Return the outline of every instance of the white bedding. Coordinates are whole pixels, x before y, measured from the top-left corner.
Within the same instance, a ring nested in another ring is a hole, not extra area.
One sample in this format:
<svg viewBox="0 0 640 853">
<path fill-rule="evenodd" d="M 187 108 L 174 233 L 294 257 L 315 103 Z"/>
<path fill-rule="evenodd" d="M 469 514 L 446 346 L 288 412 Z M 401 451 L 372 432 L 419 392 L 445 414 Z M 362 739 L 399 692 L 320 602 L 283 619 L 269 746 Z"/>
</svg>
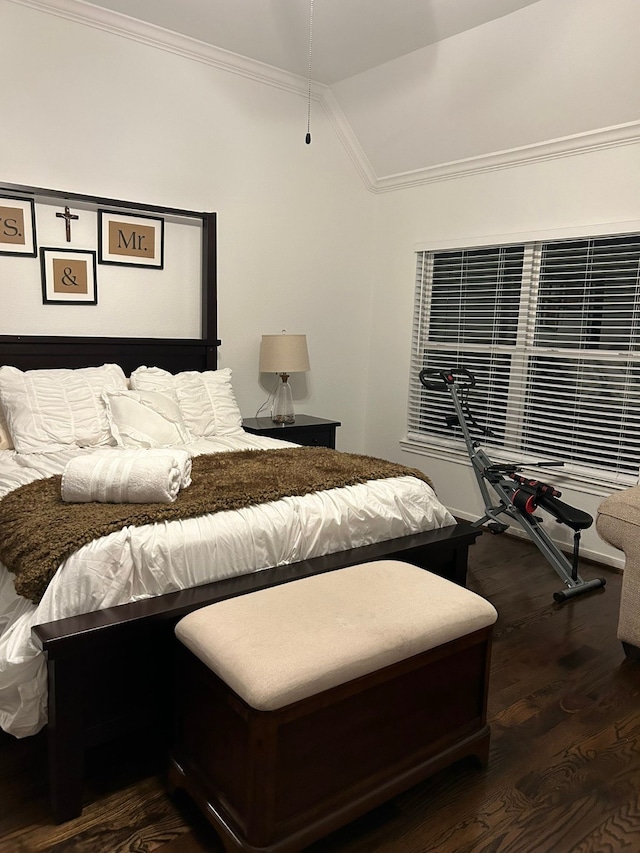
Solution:
<svg viewBox="0 0 640 853">
<path fill-rule="evenodd" d="M 31 627 L 35 625 L 272 566 L 276 566 L 456 523 L 428 485 L 414 477 L 401 477 L 294 497 L 230 512 L 220 512 L 203 517 L 128 528 L 87 544 L 62 563 L 38 606 L 14 593 L 13 575 L 0 563 L 0 727 L 19 738 L 34 734 L 47 723 L 46 661 L 31 640 Z M 0 451 L 0 496 L 29 481 L 61 472 L 72 455 L 88 451 L 68 450 L 47 454 L 18 454 L 13 451 Z M 278 440 L 244 433 L 194 441 L 188 448 L 195 454 L 255 448 L 272 448 L 292 446 Z"/>
</svg>

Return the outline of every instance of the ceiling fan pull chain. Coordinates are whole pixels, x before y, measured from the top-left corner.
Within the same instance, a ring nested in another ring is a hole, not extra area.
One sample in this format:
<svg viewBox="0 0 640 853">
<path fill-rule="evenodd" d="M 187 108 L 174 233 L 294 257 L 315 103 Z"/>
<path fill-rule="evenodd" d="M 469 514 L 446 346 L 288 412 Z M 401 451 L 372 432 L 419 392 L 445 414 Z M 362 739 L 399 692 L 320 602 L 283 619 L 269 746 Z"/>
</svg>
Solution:
<svg viewBox="0 0 640 853">
<path fill-rule="evenodd" d="M 312 56 L 313 19 L 313 4 L 314 0 L 310 0 L 309 33 L 309 44 L 308 67 L 308 92 L 307 115 L 307 131 L 305 139 L 306 145 L 311 143 L 310 121 L 311 107 L 311 90 Z"/>
</svg>

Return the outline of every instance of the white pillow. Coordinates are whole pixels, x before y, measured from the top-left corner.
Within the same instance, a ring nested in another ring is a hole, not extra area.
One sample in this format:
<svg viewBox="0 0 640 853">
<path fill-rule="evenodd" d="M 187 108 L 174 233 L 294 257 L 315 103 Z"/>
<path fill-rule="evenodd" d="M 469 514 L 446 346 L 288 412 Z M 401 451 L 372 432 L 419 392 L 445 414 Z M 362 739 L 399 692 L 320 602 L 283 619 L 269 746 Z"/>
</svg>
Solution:
<svg viewBox="0 0 640 853">
<path fill-rule="evenodd" d="M 9 450 L 14 448 L 13 442 L 11 438 L 5 418 L 0 406 L 0 450 Z"/>
<path fill-rule="evenodd" d="M 184 423 L 175 392 L 143 391 L 119 391 L 105 391 L 102 396 L 106 406 L 107 415 L 113 436 L 119 446 L 148 448 L 186 444 L 192 439 Z"/>
<path fill-rule="evenodd" d="M 42 369 L 23 371 L 11 366 L 0 367 L 0 402 L 15 449 L 21 453 L 39 452 L 60 450 L 70 446 L 88 447 L 114 444 L 101 395 L 107 389 L 127 389 L 127 380 L 121 368 L 113 363 L 99 367 L 75 369 Z"/>
<path fill-rule="evenodd" d="M 229 368 L 213 371 L 187 371 L 174 375 L 160 368 L 143 366 L 136 369 L 130 376 L 131 387 L 136 390 L 175 391 L 186 426 L 192 436 L 197 438 L 236 434 L 242 432 L 242 418 L 233 391 L 231 381 L 232 372 Z"/>
</svg>

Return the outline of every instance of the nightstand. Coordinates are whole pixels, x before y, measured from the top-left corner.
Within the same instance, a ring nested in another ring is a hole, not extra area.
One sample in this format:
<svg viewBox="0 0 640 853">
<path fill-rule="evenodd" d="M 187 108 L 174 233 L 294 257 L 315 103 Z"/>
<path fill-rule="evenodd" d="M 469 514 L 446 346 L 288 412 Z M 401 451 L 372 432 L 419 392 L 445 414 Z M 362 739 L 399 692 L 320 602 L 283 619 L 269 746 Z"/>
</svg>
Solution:
<svg viewBox="0 0 640 853">
<path fill-rule="evenodd" d="M 335 440 L 336 428 L 342 424 L 336 421 L 319 418 L 302 414 L 296 414 L 294 424 L 275 424 L 270 417 L 252 418 L 243 419 L 243 427 L 248 433 L 272 437 L 306 446 L 320 446 L 335 448 Z"/>
</svg>

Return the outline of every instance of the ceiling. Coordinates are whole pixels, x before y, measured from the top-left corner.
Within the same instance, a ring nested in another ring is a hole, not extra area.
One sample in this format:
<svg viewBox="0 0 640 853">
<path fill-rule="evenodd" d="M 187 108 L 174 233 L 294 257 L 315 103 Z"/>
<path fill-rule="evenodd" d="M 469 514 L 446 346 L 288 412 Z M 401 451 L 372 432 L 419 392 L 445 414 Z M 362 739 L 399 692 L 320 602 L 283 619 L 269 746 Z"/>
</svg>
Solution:
<svg viewBox="0 0 640 853">
<path fill-rule="evenodd" d="M 193 55 L 218 56 L 231 69 L 262 62 L 256 76 L 264 81 L 296 80 L 291 89 L 304 96 L 309 69 L 310 14 L 313 9 L 311 72 L 318 98 L 368 185 L 379 190 L 486 169 L 536 157 L 552 157 L 588 146 L 617 143 L 622 131 L 627 142 L 639 139 L 637 81 L 640 77 L 640 53 L 636 47 L 640 20 L 640 0 L 466 0 L 312 0 L 279 0 L 44 0 L 14 0 L 29 5 L 87 10 L 86 19 L 127 31 L 160 44 L 193 40 Z M 321 142 L 314 126 L 314 142 Z"/>
<path fill-rule="evenodd" d="M 317 82 L 330 85 L 533 4 L 538 0 L 313 0 L 312 78 Z M 92 4 L 144 21 L 304 77 L 308 77 L 311 0 L 165 0 L 92 0 Z"/>
</svg>

